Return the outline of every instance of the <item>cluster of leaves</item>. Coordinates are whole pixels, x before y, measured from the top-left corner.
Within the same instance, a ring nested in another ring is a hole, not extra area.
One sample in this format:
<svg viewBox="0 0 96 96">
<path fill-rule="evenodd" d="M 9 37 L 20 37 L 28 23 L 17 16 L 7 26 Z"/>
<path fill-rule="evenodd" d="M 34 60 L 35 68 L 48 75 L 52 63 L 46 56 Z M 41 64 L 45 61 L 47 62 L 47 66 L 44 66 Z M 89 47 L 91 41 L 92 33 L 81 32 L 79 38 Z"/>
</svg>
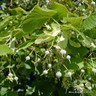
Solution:
<svg viewBox="0 0 96 96">
<path fill-rule="evenodd" d="M 10 4 L 8 8 L 7 8 L 6 4 L 2 4 L 5 5 L 0 8 L 5 10 L 0 10 L 0 67 L 0 92 L 1 96 L 14 96 L 12 95 L 21 96 L 62 96 L 67 95 L 65 96 L 76 95 L 95 96 L 96 89 L 95 80 L 96 74 L 95 76 L 96 70 L 96 43 L 96 13 L 95 8 L 96 6 L 91 4 L 92 0 L 83 0 L 79 1 L 67 0 L 65 1 L 61 0 L 57 1 L 62 3 L 62 4 L 49 0 L 47 3 L 42 0 L 36 1 L 28 0 L 30 1 L 24 0 L 20 0 L 20 2 L 20 4 L 16 3 L 18 0 L 11 4 L 13 4 L 13 9 Z M 64 54 L 62 53 L 62 49 L 66 53 Z M 73 90 L 77 90 L 75 94 L 71 93 L 76 91 Z M 70 71 L 71 75 L 67 73 Z M 56 73 L 59 72 L 59 75 Z M 22 1 L 28 2 L 26 3 Z M 17 79 L 14 77 L 18 77 Z M 70 56 L 70 58 L 67 57 Z"/>
</svg>

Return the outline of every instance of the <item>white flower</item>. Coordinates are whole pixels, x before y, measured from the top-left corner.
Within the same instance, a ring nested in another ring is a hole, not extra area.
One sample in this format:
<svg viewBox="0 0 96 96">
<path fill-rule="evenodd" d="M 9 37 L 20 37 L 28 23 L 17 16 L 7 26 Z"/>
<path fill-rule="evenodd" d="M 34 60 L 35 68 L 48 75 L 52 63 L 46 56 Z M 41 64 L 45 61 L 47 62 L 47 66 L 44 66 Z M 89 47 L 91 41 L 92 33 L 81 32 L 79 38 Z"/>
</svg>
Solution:
<svg viewBox="0 0 96 96">
<path fill-rule="evenodd" d="M 21 89 L 18 89 L 17 92 L 23 92 L 25 90 Z"/>
<path fill-rule="evenodd" d="M 85 73 L 85 70 L 83 69 L 80 70 L 82 71 L 80 72 Z"/>
<path fill-rule="evenodd" d="M 5 19 L 5 17 L 2 17 L 2 19 Z"/>
<path fill-rule="evenodd" d="M 94 43 L 92 41 L 91 45 L 92 47 L 96 47 Z"/>
<path fill-rule="evenodd" d="M 10 21 L 11 24 L 14 22 Z"/>
<path fill-rule="evenodd" d="M 44 75 L 48 74 L 48 70 L 45 69 L 43 72 Z"/>
<path fill-rule="evenodd" d="M 62 75 L 63 74 L 59 71 L 56 73 L 56 77 L 60 78 Z"/>
<path fill-rule="evenodd" d="M 62 31 L 59 29 L 54 28 L 54 32 L 51 36 L 55 37 L 56 36 Z"/>
<path fill-rule="evenodd" d="M 89 77 L 88 80 L 91 80 L 91 77 Z"/>
<path fill-rule="evenodd" d="M 57 48 L 55 49 L 61 49 L 60 46 L 57 45 L 53 46 Z"/>
<path fill-rule="evenodd" d="M 7 27 L 5 27 L 5 30 L 7 30 Z"/>
<path fill-rule="evenodd" d="M 2 3 L 1 8 L 3 10 L 5 10 L 6 3 Z"/>
<path fill-rule="evenodd" d="M 18 51 L 20 50 L 16 50 L 16 53 L 20 52 Z"/>
<path fill-rule="evenodd" d="M 1 4 L 6 6 L 6 3 L 3 3 Z"/>
<path fill-rule="evenodd" d="M 16 2 L 16 4 L 19 4 L 19 2 Z"/>
<path fill-rule="evenodd" d="M 30 60 L 30 56 L 26 56 L 26 61 L 29 60 Z"/>
<path fill-rule="evenodd" d="M 79 6 L 81 6 L 81 3 L 79 3 Z"/>
<path fill-rule="evenodd" d="M 93 1 L 92 0 L 91 5 L 95 5 L 95 2 Z"/>
<path fill-rule="evenodd" d="M 39 57 L 37 61 L 40 62 L 41 60 Z"/>
<path fill-rule="evenodd" d="M 64 55 L 66 54 L 66 50 L 60 50 L 60 52 L 63 56 Z"/>
<path fill-rule="evenodd" d="M 8 76 L 11 77 L 14 75 L 11 73 L 9 73 Z"/>
<path fill-rule="evenodd" d="M 51 1 L 47 0 L 46 1 L 46 3 L 49 3 Z"/>
<path fill-rule="evenodd" d="M 68 54 L 66 58 L 69 60 L 71 59 L 71 56 L 69 55 Z"/>
<path fill-rule="evenodd" d="M 14 80 L 18 81 L 18 77 L 16 76 L 15 78 L 14 76 Z"/>
<path fill-rule="evenodd" d="M 65 39 L 62 35 L 60 38 L 60 41 L 66 40 Z"/>
<path fill-rule="evenodd" d="M 13 51 L 14 53 L 15 49 L 15 48 L 11 48 Z"/>
<path fill-rule="evenodd" d="M 49 30 L 52 28 L 48 25 L 46 25 L 46 28 Z"/>
<path fill-rule="evenodd" d="M 95 86 L 95 84 L 92 84 L 93 89 Z"/>
<path fill-rule="evenodd" d="M 48 49 L 46 52 L 45 50 L 45 55 L 48 55 L 49 53 Z"/>
<path fill-rule="evenodd" d="M 93 90 L 92 89 L 91 85 L 90 87 L 88 87 L 89 90 Z"/>
<path fill-rule="evenodd" d="M 48 68 L 51 68 L 53 66 L 50 64 L 48 64 Z"/>
<path fill-rule="evenodd" d="M 83 9 L 82 9 L 83 12 L 87 10 Z"/>
<path fill-rule="evenodd" d="M 84 87 L 84 84 L 80 84 L 81 87 Z"/>
<path fill-rule="evenodd" d="M 95 73 L 96 73 L 96 69 L 94 68 L 92 68 L 92 72 Z"/>
<path fill-rule="evenodd" d="M 73 73 L 69 72 L 66 74 L 70 77 L 73 75 L 71 74 Z"/>
</svg>

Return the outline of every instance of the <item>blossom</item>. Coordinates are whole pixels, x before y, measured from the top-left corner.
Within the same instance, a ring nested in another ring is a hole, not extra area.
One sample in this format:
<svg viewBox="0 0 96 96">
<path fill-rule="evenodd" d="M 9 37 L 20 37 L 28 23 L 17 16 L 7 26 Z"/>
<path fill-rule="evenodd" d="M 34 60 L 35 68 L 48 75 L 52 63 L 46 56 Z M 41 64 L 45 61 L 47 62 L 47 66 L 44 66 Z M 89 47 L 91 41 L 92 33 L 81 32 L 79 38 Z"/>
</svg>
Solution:
<svg viewBox="0 0 96 96">
<path fill-rule="evenodd" d="M 29 60 L 30 60 L 30 56 L 26 56 L 26 61 Z"/>
<path fill-rule="evenodd" d="M 46 52 L 45 50 L 45 55 L 48 55 L 49 53 L 48 49 Z"/>
<path fill-rule="evenodd" d="M 60 78 L 62 75 L 63 74 L 59 71 L 56 73 L 56 77 Z"/>
<path fill-rule="evenodd" d="M 65 39 L 62 35 L 60 38 L 60 41 L 66 40 Z"/>
<path fill-rule="evenodd" d="M 8 74 L 9 77 L 13 77 L 13 74 L 11 73 Z"/>
<path fill-rule="evenodd" d="M 53 66 L 50 64 L 48 64 L 48 68 L 51 68 Z"/>
<path fill-rule="evenodd" d="M 84 73 L 86 71 L 83 69 L 81 69 L 81 72 Z"/>
<path fill-rule="evenodd" d="M 65 57 L 69 60 L 72 58 L 70 57 L 72 56 L 68 55 Z"/>
<path fill-rule="evenodd" d="M 44 75 L 47 75 L 48 74 L 48 70 L 45 69 L 43 72 Z"/>
<path fill-rule="evenodd" d="M 18 77 L 16 76 L 15 78 L 14 76 L 14 80 L 18 81 Z"/>
<path fill-rule="evenodd" d="M 95 5 L 95 2 L 93 1 L 92 0 L 91 5 Z"/>
<path fill-rule="evenodd" d="M 63 56 L 64 55 L 66 54 L 66 50 L 60 50 L 60 52 Z"/>
</svg>

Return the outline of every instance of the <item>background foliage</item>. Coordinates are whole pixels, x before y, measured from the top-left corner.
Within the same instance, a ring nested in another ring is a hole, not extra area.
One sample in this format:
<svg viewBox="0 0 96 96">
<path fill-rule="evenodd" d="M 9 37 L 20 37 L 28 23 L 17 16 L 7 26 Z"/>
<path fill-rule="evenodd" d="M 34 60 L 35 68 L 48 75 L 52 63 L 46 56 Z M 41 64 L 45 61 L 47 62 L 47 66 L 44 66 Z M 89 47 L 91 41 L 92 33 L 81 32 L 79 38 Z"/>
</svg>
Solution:
<svg viewBox="0 0 96 96">
<path fill-rule="evenodd" d="M 0 0 L 0 88 L 0 92 L 1 96 L 58 96 L 68 96 L 72 95 L 77 96 L 95 96 L 96 90 L 96 80 L 95 82 L 96 74 L 96 9 L 95 0 L 57 0 Z"/>
</svg>

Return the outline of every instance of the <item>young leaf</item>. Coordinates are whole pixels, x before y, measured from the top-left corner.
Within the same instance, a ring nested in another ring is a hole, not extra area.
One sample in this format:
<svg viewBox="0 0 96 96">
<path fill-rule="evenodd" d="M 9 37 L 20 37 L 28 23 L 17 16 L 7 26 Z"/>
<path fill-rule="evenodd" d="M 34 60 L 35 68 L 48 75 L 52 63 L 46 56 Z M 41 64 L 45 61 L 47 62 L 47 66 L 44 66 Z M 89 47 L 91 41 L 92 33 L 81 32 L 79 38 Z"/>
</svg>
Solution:
<svg viewBox="0 0 96 96">
<path fill-rule="evenodd" d="M 39 37 L 35 40 L 35 44 L 39 44 L 50 41 L 51 40 L 55 37 L 51 36 L 45 35 L 40 37 Z"/>
<path fill-rule="evenodd" d="M 69 37 L 69 36 L 68 32 L 64 31 L 63 30 L 62 34 L 65 40 L 64 41 L 60 41 L 58 44 L 61 48 L 65 49 L 67 46 L 68 41 Z"/>
</svg>

